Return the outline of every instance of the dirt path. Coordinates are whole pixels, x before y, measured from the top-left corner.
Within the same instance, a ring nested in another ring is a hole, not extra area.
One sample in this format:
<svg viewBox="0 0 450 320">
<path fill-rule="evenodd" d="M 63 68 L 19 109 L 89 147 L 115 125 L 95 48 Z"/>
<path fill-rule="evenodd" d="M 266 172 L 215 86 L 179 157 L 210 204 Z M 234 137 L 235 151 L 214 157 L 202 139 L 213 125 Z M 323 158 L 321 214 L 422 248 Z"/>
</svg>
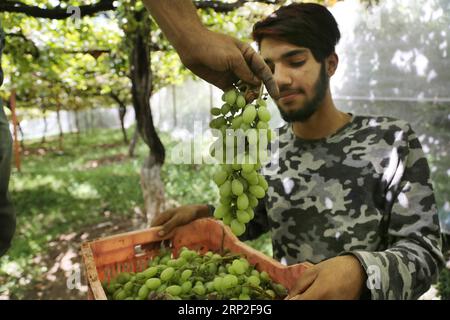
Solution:
<svg viewBox="0 0 450 320">
<path fill-rule="evenodd" d="M 25 299 L 34 300 L 52 300 L 57 299 L 62 300 L 87 299 L 87 288 L 80 251 L 81 244 L 85 241 L 91 240 L 102 237 L 130 231 L 138 229 L 134 225 L 131 219 L 117 219 L 102 223 L 85 227 L 78 233 L 63 234 L 55 241 L 50 242 L 48 252 L 37 261 L 40 265 L 45 266 L 48 271 L 42 274 L 41 279 L 29 285 L 30 289 L 25 292 Z"/>
</svg>

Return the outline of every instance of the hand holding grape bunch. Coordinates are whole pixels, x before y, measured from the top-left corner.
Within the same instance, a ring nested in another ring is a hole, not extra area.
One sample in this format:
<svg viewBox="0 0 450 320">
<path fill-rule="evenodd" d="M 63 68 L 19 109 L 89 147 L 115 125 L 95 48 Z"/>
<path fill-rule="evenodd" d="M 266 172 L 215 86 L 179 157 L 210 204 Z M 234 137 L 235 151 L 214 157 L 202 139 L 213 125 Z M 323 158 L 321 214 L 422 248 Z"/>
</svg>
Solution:
<svg viewBox="0 0 450 320">
<path fill-rule="evenodd" d="M 214 216 L 230 226 L 234 234 L 238 236 L 242 235 L 246 229 L 245 225 L 254 217 L 254 209 L 258 204 L 258 200 L 264 198 L 268 185 L 266 179 L 258 172 L 265 160 L 267 142 L 271 140 L 273 134 L 268 125 L 271 117 L 265 102 L 260 96 L 254 104 L 248 104 L 245 97 L 248 92 L 242 92 L 236 88 L 225 92 L 221 100 L 225 102 L 221 108 L 213 108 L 210 113 L 215 117 L 210 124 L 210 128 L 220 130 L 217 134 L 219 137 L 212 146 L 211 155 L 220 161 L 224 161 L 220 169 L 214 176 L 213 180 L 219 188 L 220 198 L 220 205 L 215 209 Z M 230 153 L 232 157 L 230 162 L 229 157 Z M 239 141 L 243 142 L 240 146 Z"/>
</svg>

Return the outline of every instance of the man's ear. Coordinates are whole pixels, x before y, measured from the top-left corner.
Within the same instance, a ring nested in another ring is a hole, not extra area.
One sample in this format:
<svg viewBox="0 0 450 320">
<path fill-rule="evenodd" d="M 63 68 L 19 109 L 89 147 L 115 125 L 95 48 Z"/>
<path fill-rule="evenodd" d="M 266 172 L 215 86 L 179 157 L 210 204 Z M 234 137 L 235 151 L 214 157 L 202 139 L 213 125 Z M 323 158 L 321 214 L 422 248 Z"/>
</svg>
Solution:
<svg viewBox="0 0 450 320">
<path fill-rule="evenodd" d="M 327 73 L 328 77 L 330 77 L 334 75 L 338 66 L 339 60 L 338 56 L 334 51 L 327 59 Z"/>
</svg>

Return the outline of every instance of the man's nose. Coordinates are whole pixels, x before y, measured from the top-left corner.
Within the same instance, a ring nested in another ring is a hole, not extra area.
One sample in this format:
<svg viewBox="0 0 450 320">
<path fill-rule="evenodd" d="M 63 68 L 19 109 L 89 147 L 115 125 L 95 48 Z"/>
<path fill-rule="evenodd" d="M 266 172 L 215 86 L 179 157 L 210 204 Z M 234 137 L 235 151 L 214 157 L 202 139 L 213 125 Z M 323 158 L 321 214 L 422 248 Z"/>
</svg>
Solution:
<svg viewBox="0 0 450 320">
<path fill-rule="evenodd" d="M 277 84 L 281 91 L 282 86 L 283 87 L 290 86 L 292 83 L 292 79 L 288 71 L 280 65 L 276 66 L 273 74 L 275 80 Z"/>
</svg>

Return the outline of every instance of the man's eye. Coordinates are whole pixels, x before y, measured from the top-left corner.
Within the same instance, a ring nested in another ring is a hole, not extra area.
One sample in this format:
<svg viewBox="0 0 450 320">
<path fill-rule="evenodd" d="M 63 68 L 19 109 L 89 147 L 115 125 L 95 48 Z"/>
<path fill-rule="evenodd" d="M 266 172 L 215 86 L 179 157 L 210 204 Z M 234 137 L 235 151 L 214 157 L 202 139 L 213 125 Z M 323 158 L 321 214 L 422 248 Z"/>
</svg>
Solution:
<svg viewBox="0 0 450 320">
<path fill-rule="evenodd" d="M 303 65 L 304 65 L 305 61 L 302 61 L 298 62 L 292 62 L 291 63 L 290 62 L 291 66 L 295 67 L 299 67 Z"/>
</svg>

